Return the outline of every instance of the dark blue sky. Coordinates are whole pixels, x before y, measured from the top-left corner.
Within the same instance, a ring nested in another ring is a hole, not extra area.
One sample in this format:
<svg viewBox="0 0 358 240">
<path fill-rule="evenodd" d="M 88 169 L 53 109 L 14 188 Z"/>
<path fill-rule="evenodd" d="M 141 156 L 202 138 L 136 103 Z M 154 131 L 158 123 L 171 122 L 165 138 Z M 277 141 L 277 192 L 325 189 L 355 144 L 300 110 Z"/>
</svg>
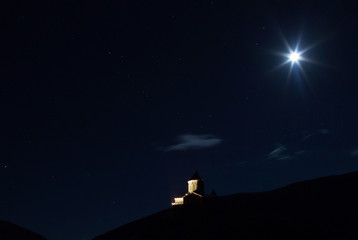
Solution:
<svg viewBox="0 0 358 240">
<path fill-rule="evenodd" d="M 89 239 L 128 222 L 169 207 L 172 197 L 186 193 L 186 181 L 197 169 L 205 181 L 207 193 L 214 187 L 219 195 L 268 190 L 301 180 L 358 170 L 358 84 L 357 63 L 358 23 L 355 8 L 341 1 L 252 1 L 245 3 L 238 1 L 194 1 L 182 2 L 162 1 L 102 1 L 96 4 L 53 1 L 38 5 L 26 1 L 9 7 L 6 11 L 2 50 L 1 113 L 0 186 L 2 190 L 0 205 L 0 218 L 11 221 L 37 232 L 52 240 Z M 293 48 L 301 36 L 301 49 L 314 46 L 303 56 L 318 63 L 301 62 L 305 75 L 295 65 L 289 78 L 289 64 L 277 69 L 286 59 L 275 52 L 287 52 L 283 36 Z"/>
</svg>

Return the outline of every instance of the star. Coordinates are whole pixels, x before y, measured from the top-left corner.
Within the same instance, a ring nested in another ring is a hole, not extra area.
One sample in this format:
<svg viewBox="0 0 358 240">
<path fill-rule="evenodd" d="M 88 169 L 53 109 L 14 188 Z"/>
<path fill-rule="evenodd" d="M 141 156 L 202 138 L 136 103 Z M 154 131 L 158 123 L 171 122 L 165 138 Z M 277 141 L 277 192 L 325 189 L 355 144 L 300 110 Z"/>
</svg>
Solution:
<svg viewBox="0 0 358 240">
<path fill-rule="evenodd" d="M 294 68 L 297 67 L 299 71 L 298 73 L 302 74 L 305 80 L 309 79 L 308 78 L 303 68 L 302 63 L 305 62 L 317 64 L 319 64 L 319 63 L 312 60 L 303 55 L 320 43 L 316 43 L 311 45 L 307 47 L 302 50 L 300 50 L 300 44 L 302 36 L 299 36 L 299 37 L 296 44 L 292 46 L 287 40 L 285 36 L 281 33 L 280 32 L 281 38 L 286 48 L 287 53 L 281 52 L 275 52 L 276 55 L 282 56 L 286 58 L 286 60 L 282 63 L 274 68 L 273 70 L 275 70 L 284 66 L 290 63 L 290 67 L 288 73 L 287 80 L 290 79 Z"/>
<path fill-rule="evenodd" d="M 296 51 L 292 52 L 291 52 L 288 57 L 289 59 L 292 63 L 296 63 L 301 60 L 301 53 L 300 53 Z"/>
</svg>

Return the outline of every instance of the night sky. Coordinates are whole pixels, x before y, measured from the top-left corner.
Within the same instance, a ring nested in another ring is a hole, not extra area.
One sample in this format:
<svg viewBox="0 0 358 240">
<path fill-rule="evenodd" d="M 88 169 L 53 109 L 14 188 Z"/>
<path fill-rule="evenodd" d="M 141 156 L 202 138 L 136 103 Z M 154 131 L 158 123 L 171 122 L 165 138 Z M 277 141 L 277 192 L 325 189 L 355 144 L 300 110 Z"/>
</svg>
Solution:
<svg viewBox="0 0 358 240">
<path fill-rule="evenodd" d="M 94 3 L 74 1 L 49 1 L 37 4 L 32 1 L 18 2 L 3 8 L 1 89 L 0 214 L 0 219 L 11 221 L 39 233 L 52 240 L 87 240 L 114 228 L 169 207 L 173 197 L 183 195 L 187 189 L 186 181 L 196 170 L 203 177 L 208 194 L 214 187 L 218 195 L 268 190 L 303 180 L 358 170 L 358 16 L 355 7 L 342 1 L 137 1 L 98 1 Z M 287 61 L 288 46 L 295 50 L 299 41 L 298 52 L 302 51 L 302 62 L 282 64 Z"/>
</svg>

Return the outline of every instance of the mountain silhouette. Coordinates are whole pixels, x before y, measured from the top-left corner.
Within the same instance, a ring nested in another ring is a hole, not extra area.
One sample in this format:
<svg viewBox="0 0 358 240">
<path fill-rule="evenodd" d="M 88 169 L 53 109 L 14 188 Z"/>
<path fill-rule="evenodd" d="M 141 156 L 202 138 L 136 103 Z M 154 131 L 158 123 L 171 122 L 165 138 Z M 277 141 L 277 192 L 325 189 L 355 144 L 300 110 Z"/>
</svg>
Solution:
<svg viewBox="0 0 358 240">
<path fill-rule="evenodd" d="M 1 221 L 0 219 L 0 239 L 3 240 L 45 240 L 47 239 L 31 231 L 7 221 Z"/>
<path fill-rule="evenodd" d="M 268 239 L 301 239 L 305 238 L 324 239 L 358 239 L 358 172 L 348 173 L 348 174 L 326 177 L 293 184 L 271 191 L 259 193 L 245 193 L 208 199 L 200 205 L 194 206 L 181 206 L 168 209 L 130 223 L 115 229 L 97 237 L 92 240 L 145 239 Z"/>
</svg>

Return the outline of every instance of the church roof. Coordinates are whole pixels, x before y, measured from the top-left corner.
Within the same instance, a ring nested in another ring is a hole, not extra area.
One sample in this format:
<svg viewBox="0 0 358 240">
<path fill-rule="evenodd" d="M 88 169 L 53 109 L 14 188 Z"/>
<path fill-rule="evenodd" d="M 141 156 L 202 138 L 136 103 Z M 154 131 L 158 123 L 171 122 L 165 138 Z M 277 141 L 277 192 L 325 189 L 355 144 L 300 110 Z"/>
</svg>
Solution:
<svg viewBox="0 0 358 240">
<path fill-rule="evenodd" d="M 199 174 L 197 173 L 199 172 L 195 172 L 194 175 L 187 181 L 194 180 L 201 180 L 202 182 L 202 180 Z"/>
</svg>

